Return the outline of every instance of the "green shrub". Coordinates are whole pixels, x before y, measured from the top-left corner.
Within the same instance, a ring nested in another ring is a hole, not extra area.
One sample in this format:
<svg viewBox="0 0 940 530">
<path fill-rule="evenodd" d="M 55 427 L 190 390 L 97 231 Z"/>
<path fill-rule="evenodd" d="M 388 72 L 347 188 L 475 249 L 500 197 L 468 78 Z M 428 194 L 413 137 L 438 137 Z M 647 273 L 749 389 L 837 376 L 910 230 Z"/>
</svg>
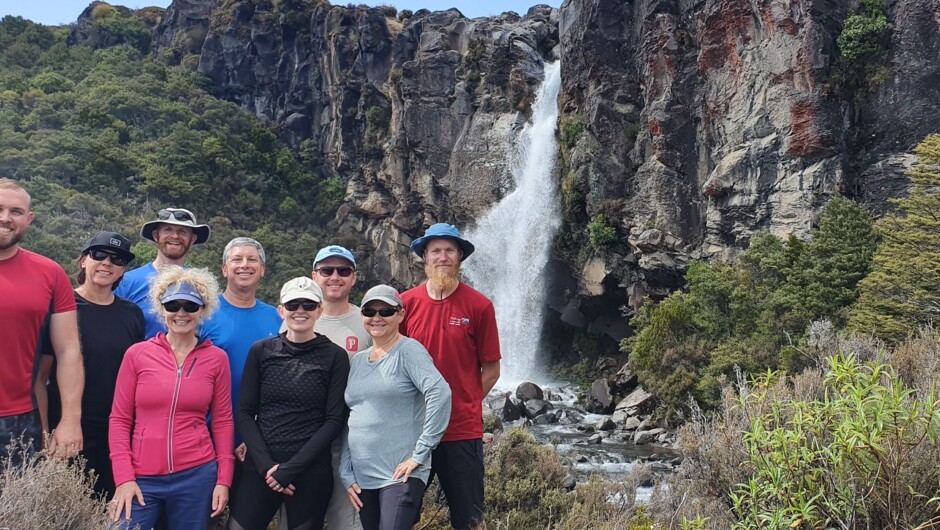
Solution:
<svg viewBox="0 0 940 530">
<path fill-rule="evenodd" d="M 569 149 L 573 147 L 581 134 L 585 129 L 585 123 L 583 119 L 580 115 L 574 115 L 562 119 L 560 126 L 561 139 L 564 146 Z"/>
<path fill-rule="evenodd" d="M 465 91 L 469 94 L 473 94 L 481 82 L 482 76 L 479 71 L 475 70 L 470 70 L 466 75 L 464 80 L 465 84 Z"/>
<path fill-rule="evenodd" d="M 616 227 L 610 225 L 603 214 L 599 214 L 588 224 L 589 238 L 591 243 L 594 247 L 598 248 L 611 245 L 617 242 L 618 238 Z"/>
<path fill-rule="evenodd" d="M 519 530 L 541 530 L 552 527 L 568 513 L 574 500 L 563 486 L 567 470 L 562 464 L 559 456 L 552 447 L 541 445 L 523 428 L 515 428 L 497 435 L 492 442 L 484 446 L 486 527 Z M 426 492 L 421 521 L 417 526 L 426 530 L 442 530 L 450 528 L 447 510 L 439 501 L 439 490 L 435 482 Z"/>
<path fill-rule="evenodd" d="M 829 369 L 824 378 L 825 392 L 821 399 L 799 398 L 780 400 L 769 390 L 775 386 L 775 374 L 759 378 L 741 393 L 739 400 L 741 408 L 757 406 L 762 411 L 753 417 L 743 439 L 749 455 L 750 477 L 731 493 L 732 509 L 739 519 L 734 529 L 777 528 L 881 528 L 913 528 L 932 518 L 935 511 L 925 500 L 937 494 L 940 473 L 935 464 L 940 453 L 936 442 L 940 425 L 940 405 L 933 391 L 922 396 L 903 384 L 891 366 L 881 362 L 862 363 L 851 355 L 837 355 L 829 359 Z"/>
<path fill-rule="evenodd" d="M 881 0 L 864 0 L 862 12 L 857 14 L 850 15 L 845 22 L 842 31 L 837 39 L 840 57 L 849 62 L 867 61 L 877 57 L 884 52 L 887 44 L 886 40 L 889 33 L 885 10 Z"/>
<path fill-rule="evenodd" d="M 390 116 L 387 110 L 379 106 L 370 106 L 365 113 L 367 128 L 367 130 L 373 132 L 386 131 L 390 123 Z"/>
</svg>

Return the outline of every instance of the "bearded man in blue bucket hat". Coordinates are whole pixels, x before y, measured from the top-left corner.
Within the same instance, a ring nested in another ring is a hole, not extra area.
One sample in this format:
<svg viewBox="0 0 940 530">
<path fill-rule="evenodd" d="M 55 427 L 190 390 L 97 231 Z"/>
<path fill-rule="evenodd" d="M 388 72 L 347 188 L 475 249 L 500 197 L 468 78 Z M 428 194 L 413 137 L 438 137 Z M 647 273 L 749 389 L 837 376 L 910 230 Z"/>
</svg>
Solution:
<svg viewBox="0 0 940 530">
<path fill-rule="evenodd" d="M 412 242 L 411 249 L 425 261 L 426 282 L 402 294 L 405 317 L 401 326 L 402 333 L 419 341 L 429 351 L 436 367 L 452 389 L 452 410 L 450 423 L 439 445 L 431 454 L 431 479 L 436 475 L 449 506 L 453 528 L 460 530 L 480 528 L 483 522 L 484 476 L 482 442 L 482 400 L 494 386 L 500 375 L 500 349 L 494 308 L 492 302 L 482 294 L 460 281 L 460 264 L 472 254 L 475 248 L 453 225 L 438 223 L 428 228 L 423 236 Z"/>
</svg>

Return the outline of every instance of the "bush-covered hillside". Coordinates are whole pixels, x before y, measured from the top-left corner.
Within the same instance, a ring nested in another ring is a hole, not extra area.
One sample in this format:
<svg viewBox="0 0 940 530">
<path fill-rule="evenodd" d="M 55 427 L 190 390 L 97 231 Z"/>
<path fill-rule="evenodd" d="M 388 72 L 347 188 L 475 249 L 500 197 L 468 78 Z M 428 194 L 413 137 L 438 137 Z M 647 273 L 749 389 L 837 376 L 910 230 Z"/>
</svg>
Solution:
<svg viewBox="0 0 940 530">
<path fill-rule="evenodd" d="M 214 230 L 209 244 L 192 252 L 191 263 L 218 269 L 224 244 L 235 235 L 248 235 L 262 242 L 269 254 L 269 268 L 261 297 L 272 301 L 281 283 L 293 276 L 308 274 L 312 257 L 329 236 L 326 228 L 344 194 L 343 183 L 336 178 L 322 179 L 308 169 L 302 156 L 296 156 L 253 116 L 206 93 L 204 77 L 180 67 L 169 67 L 144 54 L 139 35 L 144 23 L 132 13 L 113 9 L 91 14 L 90 28 L 97 31 L 95 39 L 85 39 L 97 45 L 70 45 L 70 29 L 44 27 L 15 16 L 0 20 L 0 175 L 21 179 L 31 192 L 36 219 L 23 244 L 66 264 L 75 258 L 84 240 L 98 230 L 111 229 L 137 240 L 139 229 L 162 206 L 190 208 L 201 222 L 208 222 Z M 136 246 L 139 266 L 154 256 L 155 247 L 143 241 Z"/>
</svg>

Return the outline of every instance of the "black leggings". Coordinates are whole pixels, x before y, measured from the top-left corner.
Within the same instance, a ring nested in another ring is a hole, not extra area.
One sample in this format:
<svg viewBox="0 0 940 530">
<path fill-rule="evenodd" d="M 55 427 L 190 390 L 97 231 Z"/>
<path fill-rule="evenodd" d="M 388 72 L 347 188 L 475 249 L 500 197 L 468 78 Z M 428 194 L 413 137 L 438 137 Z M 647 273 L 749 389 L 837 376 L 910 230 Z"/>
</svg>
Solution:
<svg viewBox="0 0 940 530">
<path fill-rule="evenodd" d="M 394 484 L 381 489 L 362 490 L 359 496 L 363 504 L 359 515 L 364 530 L 409 530 L 419 517 L 426 485 L 419 479 L 412 477 L 407 482 Z"/>
<path fill-rule="evenodd" d="M 296 489 L 292 497 L 274 491 L 267 485 L 263 476 L 256 468 L 249 457 L 245 462 L 244 471 L 234 490 L 230 504 L 231 508 L 228 530 L 265 530 L 282 504 L 286 507 L 287 528 L 291 530 L 322 530 L 327 507 L 333 490 L 331 461 L 328 453 L 326 459 L 320 459 L 292 482 Z"/>
</svg>

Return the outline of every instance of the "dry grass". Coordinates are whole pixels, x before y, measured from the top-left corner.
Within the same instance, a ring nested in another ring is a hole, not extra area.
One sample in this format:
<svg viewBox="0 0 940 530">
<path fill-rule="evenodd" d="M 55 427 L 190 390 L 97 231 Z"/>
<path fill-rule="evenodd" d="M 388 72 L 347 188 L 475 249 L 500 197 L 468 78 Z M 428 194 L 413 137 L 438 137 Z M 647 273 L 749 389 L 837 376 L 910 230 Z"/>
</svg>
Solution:
<svg viewBox="0 0 940 530">
<path fill-rule="evenodd" d="M 5 527 L 17 529 L 98 530 L 109 527 L 106 501 L 93 497 L 93 478 L 84 474 L 84 463 L 79 459 L 71 462 L 49 457 L 42 453 L 25 458 L 25 463 L 15 467 L 10 459 L 4 462 L 4 470 L 0 478 L 0 522 Z M 15 442 L 10 449 L 10 454 L 17 452 L 22 455 L 23 445 Z"/>
</svg>

